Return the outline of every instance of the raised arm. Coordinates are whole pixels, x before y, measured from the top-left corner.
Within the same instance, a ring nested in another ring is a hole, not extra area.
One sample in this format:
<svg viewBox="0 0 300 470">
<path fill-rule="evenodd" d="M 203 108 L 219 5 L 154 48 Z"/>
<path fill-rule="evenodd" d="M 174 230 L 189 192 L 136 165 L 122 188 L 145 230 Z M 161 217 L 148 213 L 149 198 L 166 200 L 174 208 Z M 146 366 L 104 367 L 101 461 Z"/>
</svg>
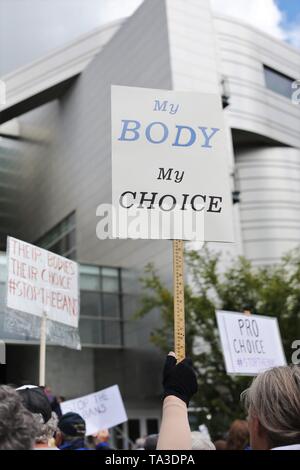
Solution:
<svg viewBox="0 0 300 470">
<path fill-rule="evenodd" d="M 164 398 L 163 407 L 162 422 L 158 441 L 157 450 L 191 450 L 191 433 L 188 418 L 187 408 L 191 398 L 197 391 L 197 382 L 195 373 L 190 360 L 186 359 L 178 364 L 174 353 L 169 353 L 166 359 L 163 375 Z"/>
</svg>

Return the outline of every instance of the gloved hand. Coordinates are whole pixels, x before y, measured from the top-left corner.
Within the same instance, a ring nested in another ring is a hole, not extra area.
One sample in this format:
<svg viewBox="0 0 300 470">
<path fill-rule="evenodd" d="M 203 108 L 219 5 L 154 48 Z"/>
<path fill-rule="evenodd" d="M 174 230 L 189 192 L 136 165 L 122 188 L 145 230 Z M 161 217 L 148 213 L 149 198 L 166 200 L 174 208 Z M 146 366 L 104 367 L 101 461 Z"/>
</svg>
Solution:
<svg viewBox="0 0 300 470">
<path fill-rule="evenodd" d="M 164 392 L 163 396 L 164 398 L 171 395 L 175 396 L 185 402 L 188 407 L 189 402 L 192 397 L 198 390 L 196 375 L 193 367 L 191 359 L 185 359 L 177 364 L 177 360 L 175 356 L 170 352 L 166 359 L 163 372 L 163 382 Z"/>
</svg>

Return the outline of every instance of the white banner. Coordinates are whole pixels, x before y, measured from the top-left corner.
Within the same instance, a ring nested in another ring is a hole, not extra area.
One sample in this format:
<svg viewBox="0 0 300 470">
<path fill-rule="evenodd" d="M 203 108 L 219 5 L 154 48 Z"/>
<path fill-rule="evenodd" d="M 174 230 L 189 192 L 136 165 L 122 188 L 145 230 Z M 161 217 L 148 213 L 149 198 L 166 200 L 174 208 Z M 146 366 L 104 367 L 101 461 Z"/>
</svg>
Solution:
<svg viewBox="0 0 300 470">
<path fill-rule="evenodd" d="M 283 349 L 278 325 L 277 318 L 258 315 L 246 315 L 241 313 L 221 311 L 216 312 L 218 326 L 225 363 L 227 373 L 237 375 L 256 375 L 265 370 L 273 367 L 286 365 L 286 361 Z"/>
<path fill-rule="evenodd" d="M 52 253 L 38 247 L 8 236 L 7 243 L 7 261 L 8 267 L 7 290 L 7 307 L 41 317 L 45 313 L 48 319 L 56 321 L 77 328 L 78 326 L 80 304 L 79 299 L 78 266 L 76 262 Z"/>
<path fill-rule="evenodd" d="M 91 435 L 101 430 L 108 429 L 127 421 L 127 416 L 119 389 L 118 385 L 114 385 L 95 393 L 61 403 L 61 407 L 63 414 L 70 412 L 78 413 L 86 422 L 86 435 Z"/>
<path fill-rule="evenodd" d="M 218 95 L 139 88 L 112 86 L 112 202 L 115 213 L 112 219 L 112 236 L 119 238 L 177 239 L 228 242 L 233 242 L 232 205 L 226 135 L 221 99 Z"/>
</svg>

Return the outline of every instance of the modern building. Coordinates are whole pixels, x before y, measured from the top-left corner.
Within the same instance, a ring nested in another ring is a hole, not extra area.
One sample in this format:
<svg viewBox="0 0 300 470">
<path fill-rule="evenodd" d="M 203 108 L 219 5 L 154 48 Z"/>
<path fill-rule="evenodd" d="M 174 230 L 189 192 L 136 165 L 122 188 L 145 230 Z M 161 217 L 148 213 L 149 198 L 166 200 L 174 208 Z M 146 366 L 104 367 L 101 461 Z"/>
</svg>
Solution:
<svg viewBox="0 0 300 470">
<path fill-rule="evenodd" d="M 6 86 L 6 104 L 0 108 L 0 203 L 1 249 L 5 251 L 5 242 L 7 234 L 42 246 L 75 259 L 81 264 L 81 311 L 80 330 L 83 347 L 81 352 L 53 346 L 47 348 L 47 381 L 55 390 L 69 399 L 118 383 L 124 399 L 130 420 L 124 429 L 132 438 L 156 430 L 160 412 L 160 380 L 161 356 L 149 342 L 149 332 L 160 321 L 156 313 L 142 320 L 132 320 L 140 290 L 137 279 L 149 261 L 154 262 L 163 277 L 170 283 L 172 270 L 171 243 L 166 241 L 99 240 L 96 236 L 97 208 L 100 203 L 109 202 L 111 196 L 110 84 L 218 93 L 223 99 L 229 146 L 228 172 L 235 202 L 233 206 L 236 242 L 231 249 L 233 253 L 241 253 L 257 264 L 275 263 L 288 250 L 296 246 L 300 239 L 300 106 L 292 102 L 293 84 L 300 74 L 300 51 L 237 20 L 213 15 L 208 0 L 146 0 L 130 18 L 103 27 L 2 78 Z M 37 381 L 38 349 L 29 338 L 16 338 L 9 338 L 7 381 Z M 5 276 L 3 267 L 1 281 L 3 293 Z"/>
</svg>

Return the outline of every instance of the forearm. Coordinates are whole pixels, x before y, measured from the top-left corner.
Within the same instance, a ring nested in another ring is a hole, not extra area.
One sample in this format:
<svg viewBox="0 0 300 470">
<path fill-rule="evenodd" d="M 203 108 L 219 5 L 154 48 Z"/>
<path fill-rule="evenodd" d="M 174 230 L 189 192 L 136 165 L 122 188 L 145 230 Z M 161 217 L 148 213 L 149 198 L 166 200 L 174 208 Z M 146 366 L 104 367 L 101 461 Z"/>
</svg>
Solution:
<svg viewBox="0 0 300 470">
<path fill-rule="evenodd" d="M 189 424 L 186 404 L 178 398 L 174 396 L 169 396 L 164 399 L 163 407 L 162 420 L 157 447 L 157 450 L 191 450 L 191 433 Z"/>
</svg>

